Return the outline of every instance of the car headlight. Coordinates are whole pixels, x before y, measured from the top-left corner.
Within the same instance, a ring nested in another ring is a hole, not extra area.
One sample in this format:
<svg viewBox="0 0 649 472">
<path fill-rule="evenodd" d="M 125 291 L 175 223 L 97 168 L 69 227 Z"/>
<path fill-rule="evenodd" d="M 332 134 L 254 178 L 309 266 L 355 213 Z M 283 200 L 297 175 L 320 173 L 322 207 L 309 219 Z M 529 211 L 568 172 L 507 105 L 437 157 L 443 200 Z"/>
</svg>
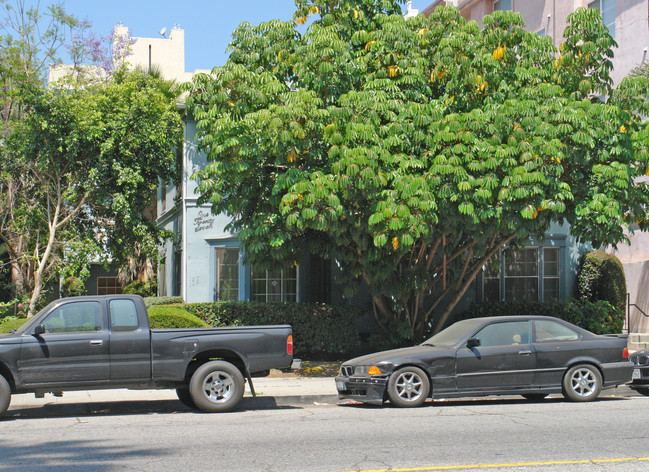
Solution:
<svg viewBox="0 0 649 472">
<path fill-rule="evenodd" d="M 356 366 L 355 369 L 354 374 L 357 375 L 382 375 L 383 373 L 379 366 L 370 365 L 372 366 Z"/>
</svg>

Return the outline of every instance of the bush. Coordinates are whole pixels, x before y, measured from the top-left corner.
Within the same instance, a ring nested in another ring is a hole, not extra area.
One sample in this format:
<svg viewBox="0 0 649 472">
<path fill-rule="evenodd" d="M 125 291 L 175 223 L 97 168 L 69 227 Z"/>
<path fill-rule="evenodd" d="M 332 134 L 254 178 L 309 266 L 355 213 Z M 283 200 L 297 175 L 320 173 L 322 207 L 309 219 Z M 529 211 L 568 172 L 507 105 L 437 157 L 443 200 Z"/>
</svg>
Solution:
<svg viewBox="0 0 649 472">
<path fill-rule="evenodd" d="M 610 334 L 621 333 L 624 322 L 624 311 L 613 307 L 609 302 L 601 300 L 593 302 L 585 300 L 567 299 L 548 302 L 520 302 L 506 303 L 496 302 L 475 304 L 455 319 L 457 320 L 475 317 L 494 316 L 532 315 L 552 316 L 564 320 L 597 334 Z"/>
<path fill-rule="evenodd" d="M 84 284 L 79 278 L 70 276 L 63 280 L 61 291 L 61 297 L 71 297 L 85 295 L 87 292 Z"/>
<path fill-rule="evenodd" d="M 18 328 L 24 324 L 27 320 L 27 318 L 7 317 L 0 322 L 0 333 L 8 333 Z"/>
<path fill-rule="evenodd" d="M 357 323 L 360 312 L 354 308 L 317 304 L 283 303 L 231 302 L 214 302 L 212 303 L 190 304 L 182 305 L 185 309 L 194 314 L 212 326 L 243 326 L 288 324 L 292 326 L 295 355 L 304 359 L 317 359 L 334 358 L 358 353 L 360 345 Z"/>
<path fill-rule="evenodd" d="M 166 305 L 181 304 L 185 301 L 179 296 L 166 296 L 164 297 L 144 297 L 145 306 L 148 307 L 159 305 Z"/>
<path fill-rule="evenodd" d="M 153 329 L 182 328 L 197 328 L 208 327 L 208 324 L 199 318 L 177 306 L 156 305 L 148 309 L 150 326 Z"/>
<path fill-rule="evenodd" d="M 580 261 L 577 277 L 578 297 L 583 300 L 593 301 L 602 300 L 608 301 L 612 305 L 621 310 L 625 309 L 627 290 L 625 276 L 622 264 L 616 256 L 599 251 L 592 251 L 583 255 Z"/>
<path fill-rule="evenodd" d="M 132 294 L 139 295 L 143 297 L 151 297 L 156 295 L 158 287 L 157 281 L 152 280 L 147 282 L 137 281 L 132 282 L 126 286 L 123 290 L 123 294 Z"/>
</svg>

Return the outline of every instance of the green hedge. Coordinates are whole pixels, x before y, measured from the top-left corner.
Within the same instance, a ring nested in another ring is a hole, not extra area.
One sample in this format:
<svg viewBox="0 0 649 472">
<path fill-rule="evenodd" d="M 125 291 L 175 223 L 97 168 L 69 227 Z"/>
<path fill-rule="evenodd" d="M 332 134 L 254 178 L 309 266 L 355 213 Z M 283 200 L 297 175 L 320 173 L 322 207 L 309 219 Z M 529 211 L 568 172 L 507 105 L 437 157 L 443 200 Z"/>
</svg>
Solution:
<svg viewBox="0 0 649 472">
<path fill-rule="evenodd" d="M 126 286 L 123 290 L 123 294 L 134 294 L 139 295 L 143 297 L 150 297 L 155 295 L 157 291 L 158 287 L 157 281 L 153 280 L 148 282 L 136 281 L 132 282 Z"/>
<path fill-rule="evenodd" d="M 195 328 L 208 327 L 209 325 L 202 320 L 176 305 L 169 306 L 161 305 L 157 305 L 152 307 L 148 310 L 151 329 L 185 328 Z"/>
<path fill-rule="evenodd" d="M 8 333 L 18 328 L 28 320 L 26 318 L 6 317 L 1 320 L 0 325 L 0 333 Z"/>
<path fill-rule="evenodd" d="M 607 302 L 602 300 L 594 302 L 569 298 L 544 303 L 534 302 L 483 303 L 474 305 L 454 320 L 476 317 L 491 316 L 528 315 L 536 315 L 551 316 L 562 319 L 597 334 L 613 334 L 622 332 L 624 321 L 624 311 L 617 309 Z"/>
<path fill-rule="evenodd" d="M 186 310 L 194 314 L 212 326 L 240 326 L 288 324 L 292 326 L 295 356 L 305 359 L 316 359 L 337 358 L 358 353 L 360 348 L 360 340 L 356 323 L 360 314 L 358 309 L 353 308 L 320 304 L 284 303 L 228 302 L 214 302 L 212 303 L 190 304 L 182 305 Z"/>
<path fill-rule="evenodd" d="M 185 301 L 179 296 L 166 296 L 164 297 L 144 297 L 145 306 L 148 307 L 159 305 L 166 305 L 181 304 Z"/>
<path fill-rule="evenodd" d="M 577 277 L 577 283 L 578 295 L 580 299 L 592 301 L 605 300 L 619 309 L 624 310 L 626 306 L 626 281 L 622 263 L 616 256 L 600 251 L 590 251 L 582 256 L 579 266 Z"/>
</svg>

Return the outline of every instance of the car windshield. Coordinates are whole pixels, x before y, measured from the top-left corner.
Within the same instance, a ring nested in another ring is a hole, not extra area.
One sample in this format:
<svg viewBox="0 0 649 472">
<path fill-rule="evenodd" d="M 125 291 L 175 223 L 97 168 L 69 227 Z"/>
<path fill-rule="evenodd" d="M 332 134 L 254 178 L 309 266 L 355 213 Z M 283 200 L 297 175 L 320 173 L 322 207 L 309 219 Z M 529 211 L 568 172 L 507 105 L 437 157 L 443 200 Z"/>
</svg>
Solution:
<svg viewBox="0 0 649 472">
<path fill-rule="evenodd" d="M 450 347 L 458 344 L 469 336 L 474 333 L 478 326 L 482 324 L 484 320 L 478 319 L 470 319 L 457 322 L 433 336 L 424 342 L 423 345 L 431 345 L 441 347 Z"/>
</svg>

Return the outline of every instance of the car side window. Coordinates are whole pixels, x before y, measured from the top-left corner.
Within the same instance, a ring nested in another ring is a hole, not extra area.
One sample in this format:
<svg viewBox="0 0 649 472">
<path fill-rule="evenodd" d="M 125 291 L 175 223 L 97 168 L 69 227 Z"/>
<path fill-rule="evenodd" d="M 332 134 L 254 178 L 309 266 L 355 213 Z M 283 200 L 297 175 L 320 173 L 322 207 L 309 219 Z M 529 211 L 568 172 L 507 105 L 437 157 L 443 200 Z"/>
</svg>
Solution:
<svg viewBox="0 0 649 472">
<path fill-rule="evenodd" d="M 111 300 L 109 304 L 110 308 L 111 327 L 113 331 L 136 331 L 139 325 L 138 320 L 136 306 L 132 300 L 124 299 L 114 299 L 116 300 Z"/>
<path fill-rule="evenodd" d="M 536 338 L 536 342 L 548 342 L 571 341 L 579 340 L 579 334 L 570 328 L 560 323 L 550 320 L 535 320 Z"/>
<path fill-rule="evenodd" d="M 100 305 L 96 302 L 73 302 L 61 306 L 48 315 L 42 323 L 45 328 L 45 333 L 95 332 L 102 330 L 102 321 Z"/>
<path fill-rule="evenodd" d="M 474 337 L 480 339 L 480 347 L 501 346 L 507 346 L 521 344 L 529 344 L 531 339 L 530 334 L 530 323 L 527 321 L 518 321 L 516 322 L 510 322 L 494 323 L 485 327 L 477 333 Z"/>
</svg>

